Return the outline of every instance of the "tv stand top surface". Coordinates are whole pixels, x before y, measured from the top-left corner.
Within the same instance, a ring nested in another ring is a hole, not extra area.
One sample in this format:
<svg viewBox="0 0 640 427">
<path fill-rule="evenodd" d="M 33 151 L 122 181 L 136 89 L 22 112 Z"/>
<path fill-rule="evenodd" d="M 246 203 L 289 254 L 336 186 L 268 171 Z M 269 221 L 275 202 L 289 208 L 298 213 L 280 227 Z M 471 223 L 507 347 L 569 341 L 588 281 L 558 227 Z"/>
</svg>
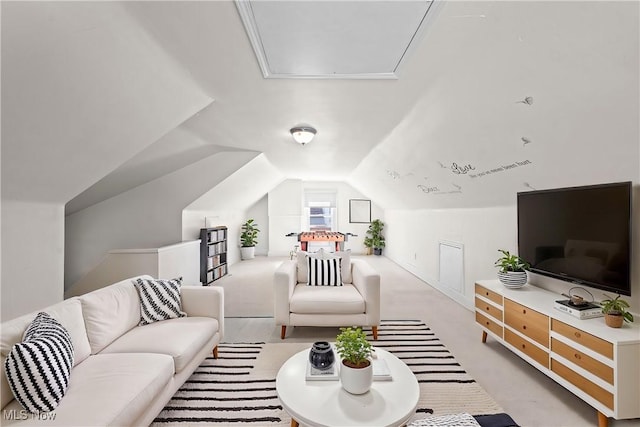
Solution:
<svg viewBox="0 0 640 427">
<path fill-rule="evenodd" d="M 606 326 L 604 318 L 580 319 L 558 310 L 553 307 L 556 300 L 563 299 L 562 295 L 541 288 L 534 285 L 528 284 L 518 289 L 510 289 L 501 284 L 499 280 L 480 280 L 476 283 L 507 298 L 530 308 L 559 321 L 575 327 L 618 345 L 640 344 L 640 323 L 637 319 L 634 323 L 625 323 L 622 328 L 611 328 Z"/>
</svg>

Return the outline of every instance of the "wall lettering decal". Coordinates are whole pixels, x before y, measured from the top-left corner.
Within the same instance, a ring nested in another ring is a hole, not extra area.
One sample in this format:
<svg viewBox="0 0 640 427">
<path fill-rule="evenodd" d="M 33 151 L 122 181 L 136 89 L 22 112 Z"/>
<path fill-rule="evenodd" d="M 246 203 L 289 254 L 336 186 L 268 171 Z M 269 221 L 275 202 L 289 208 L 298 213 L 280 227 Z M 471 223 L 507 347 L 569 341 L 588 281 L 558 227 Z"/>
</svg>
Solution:
<svg viewBox="0 0 640 427">
<path fill-rule="evenodd" d="M 523 161 L 517 161 L 511 164 L 503 165 L 475 174 L 469 174 L 468 176 L 471 178 L 477 178 L 489 175 L 520 167 L 532 164 L 531 160 L 525 160 Z"/>
<path fill-rule="evenodd" d="M 454 183 L 452 184 L 455 189 L 456 190 L 446 191 L 441 191 L 438 187 L 432 186 L 434 187 L 430 187 L 423 185 L 417 185 L 418 188 L 426 194 L 447 194 L 462 193 L 462 187 Z"/>
<path fill-rule="evenodd" d="M 523 142 L 523 146 L 532 142 L 531 140 L 525 137 L 521 137 L 521 141 Z"/>
<path fill-rule="evenodd" d="M 438 187 L 428 187 L 424 185 L 421 184 L 416 186 L 421 190 L 426 194 L 427 194 L 440 191 Z"/>
<path fill-rule="evenodd" d="M 470 171 L 476 169 L 471 164 L 463 165 L 459 165 L 455 162 L 451 164 L 451 169 L 453 173 L 458 175 L 462 174 L 466 174 Z"/>
</svg>

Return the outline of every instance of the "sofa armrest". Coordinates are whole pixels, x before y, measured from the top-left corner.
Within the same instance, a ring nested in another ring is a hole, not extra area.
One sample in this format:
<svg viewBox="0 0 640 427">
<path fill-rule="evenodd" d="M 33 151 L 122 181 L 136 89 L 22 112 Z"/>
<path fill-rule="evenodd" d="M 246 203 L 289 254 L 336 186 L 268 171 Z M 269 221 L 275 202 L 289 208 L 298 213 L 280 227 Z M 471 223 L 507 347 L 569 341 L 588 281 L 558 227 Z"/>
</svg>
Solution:
<svg viewBox="0 0 640 427">
<path fill-rule="evenodd" d="M 274 320 L 277 325 L 289 325 L 290 300 L 297 283 L 297 261 L 293 260 L 285 260 L 276 270 L 274 276 Z"/>
<path fill-rule="evenodd" d="M 365 307 L 368 323 L 373 326 L 380 323 L 380 274 L 364 260 L 351 260 L 352 266 L 353 284 L 361 294 L 365 300 Z"/>
<path fill-rule="evenodd" d="M 182 309 L 191 317 L 209 317 L 217 319 L 220 326 L 220 340 L 222 340 L 224 331 L 224 292 L 223 288 L 216 286 L 181 286 Z"/>
</svg>

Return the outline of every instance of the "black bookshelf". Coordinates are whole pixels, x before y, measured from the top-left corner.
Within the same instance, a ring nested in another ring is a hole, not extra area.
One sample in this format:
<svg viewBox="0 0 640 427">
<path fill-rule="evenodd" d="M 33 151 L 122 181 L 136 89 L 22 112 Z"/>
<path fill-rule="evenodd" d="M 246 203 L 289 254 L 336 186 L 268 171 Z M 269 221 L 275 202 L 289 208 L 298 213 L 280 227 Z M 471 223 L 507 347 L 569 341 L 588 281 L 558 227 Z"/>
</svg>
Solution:
<svg viewBox="0 0 640 427">
<path fill-rule="evenodd" d="M 200 232 L 200 238 L 201 242 L 200 251 L 200 281 L 204 286 L 208 286 L 228 273 L 227 262 L 227 227 L 219 226 L 220 227 L 202 228 Z"/>
</svg>

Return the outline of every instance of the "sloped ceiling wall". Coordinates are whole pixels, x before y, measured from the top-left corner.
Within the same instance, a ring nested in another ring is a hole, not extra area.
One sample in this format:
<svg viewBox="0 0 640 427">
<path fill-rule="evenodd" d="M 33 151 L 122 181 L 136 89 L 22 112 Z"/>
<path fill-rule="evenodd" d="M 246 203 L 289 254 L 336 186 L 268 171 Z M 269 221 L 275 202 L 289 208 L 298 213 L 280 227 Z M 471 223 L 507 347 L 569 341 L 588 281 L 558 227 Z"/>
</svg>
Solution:
<svg viewBox="0 0 640 427">
<path fill-rule="evenodd" d="M 404 209 L 499 206 L 514 204 L 516 191 L 631 180 L 638 180 L 640 167 L 639 134 L 639 46 L 638 3 L 604 2 L 449 2 L 429 29 L 428 38 L 411 57 L 397 85 L 411 85 L 419 94 L 411 108 L 393 130 L 380 141 L 348 179 L 364 193 L 374 195 L 383 206 Z"/>
<path fill-rule="evenodd" d="M 3 198 L 66 203 L 212 101 L 193 81 L 182 67 L 163 51 L 123 9 L 121 3 L 101 2 L 3 2 L 2 7 L 2 150 Z"/>
</svg>

